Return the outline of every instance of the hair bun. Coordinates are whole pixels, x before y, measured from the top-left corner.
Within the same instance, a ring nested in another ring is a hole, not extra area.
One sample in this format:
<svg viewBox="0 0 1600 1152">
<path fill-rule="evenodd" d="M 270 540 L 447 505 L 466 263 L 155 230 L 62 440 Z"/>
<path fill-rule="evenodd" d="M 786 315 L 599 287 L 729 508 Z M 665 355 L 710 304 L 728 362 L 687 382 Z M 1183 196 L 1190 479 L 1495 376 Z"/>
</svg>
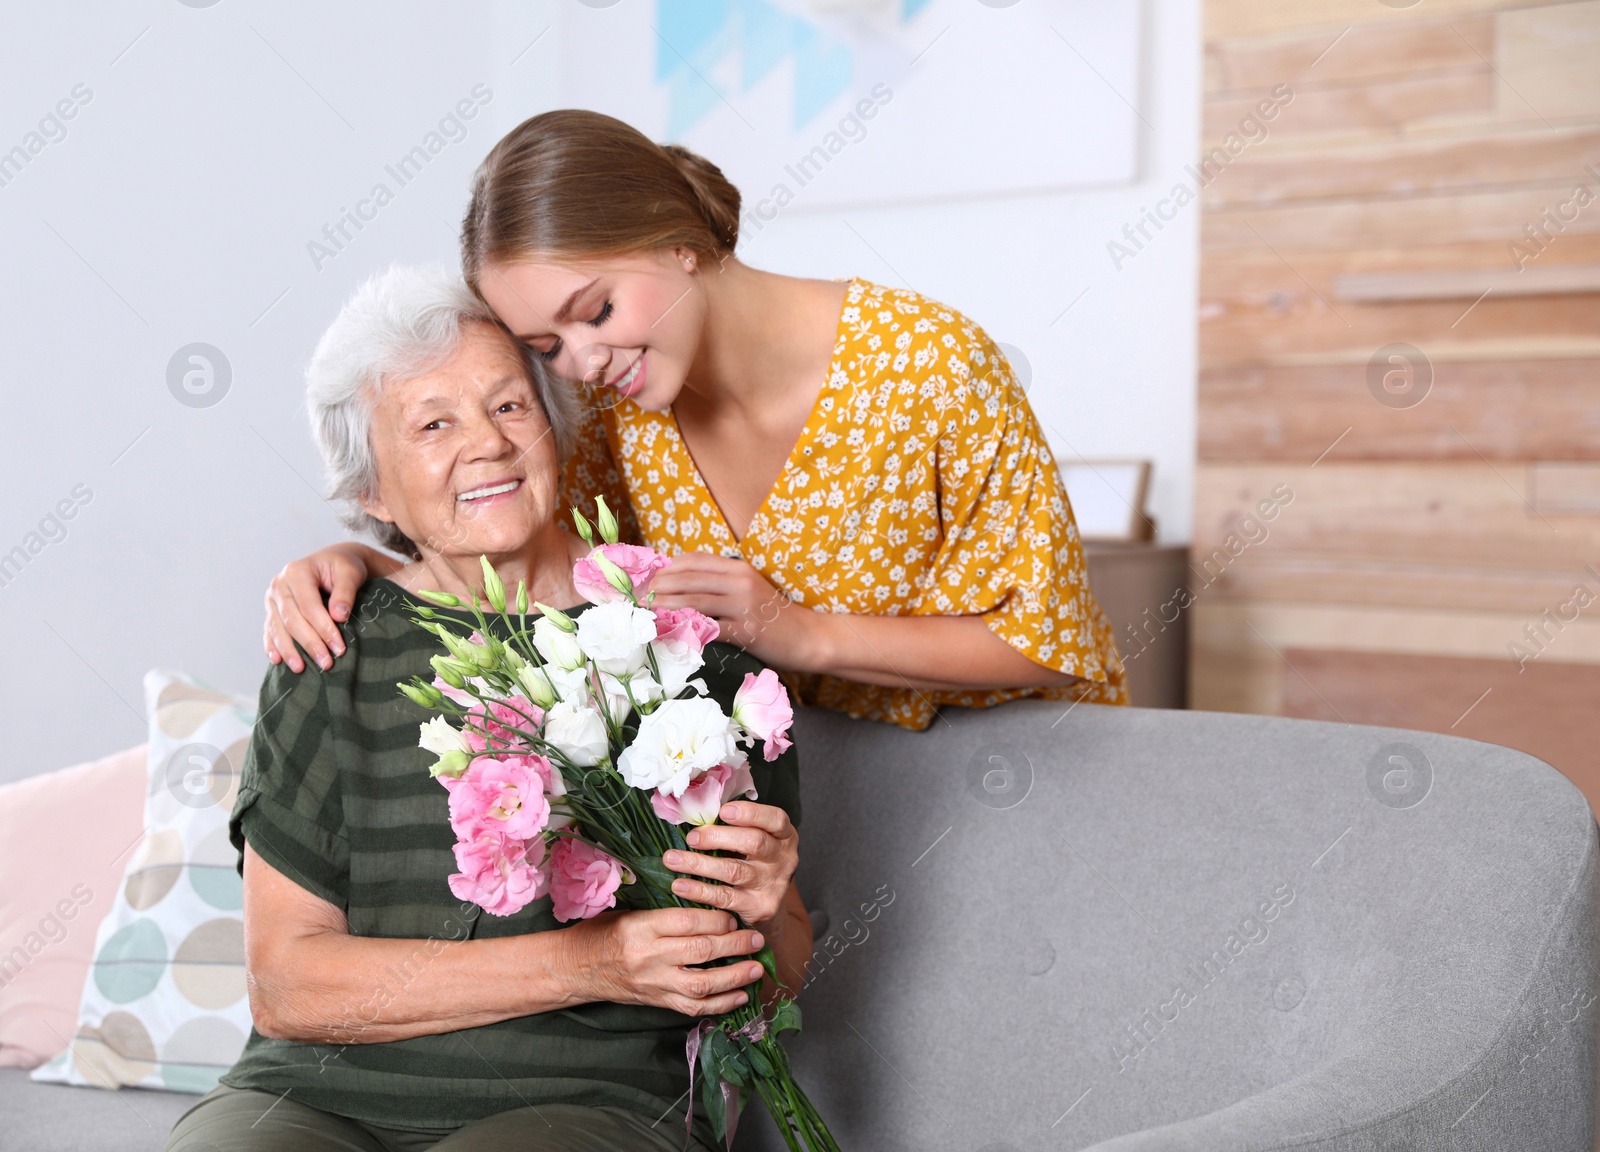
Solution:
<svg viewBox="0 0 1600 1152">
<path fill-rule="evenodd" d="M 716 165 L 680 144 L 667 144 L 662 147 L 689 184 L 713 233 L 724 242 L 729 252 L 735 248 L 738 236 L 741 197 L 738 190 Z"/>
</svg>

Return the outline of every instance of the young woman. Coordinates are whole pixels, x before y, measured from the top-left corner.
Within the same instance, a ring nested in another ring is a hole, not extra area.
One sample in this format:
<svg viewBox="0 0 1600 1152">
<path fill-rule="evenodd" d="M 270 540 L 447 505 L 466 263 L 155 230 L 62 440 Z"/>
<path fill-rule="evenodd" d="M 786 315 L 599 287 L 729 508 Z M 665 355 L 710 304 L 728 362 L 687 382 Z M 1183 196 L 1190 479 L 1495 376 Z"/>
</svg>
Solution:
<svg viewBox="0 0 1600 1152">
<path fill-rule="evenodd" d="M 987 706 L 1024 695 L 1125 705 L 1130 699 L 1110 626 L 1089 590 L 1080 541 L 1053 457 L 1009 365 L 985 331 L 960 313 L 918 293 L 859 280 L 821 281 L 760 272 L 735 257 L 741 196 L 714 165 L 679 146 L 660 146 L 617 119 L 568 109 L 530 118 L 501 141 L 479 167 L 463 228 L 463 267 L 469 283 L 511 333 L 579 391 L 587 415 L 565 467 L 564 503 L 588 509 L 599 494 L 623 515 L 624 532 L 678 558 L 654 583 L 660 605 L 694 607 L 718 619 L 724 636 L 786 673 L 802 702 L 922 730 L 940 705 Z M 395 558 L 354 543 L 336 545 L 286 567 L 268 588 L 265 642 L 270 660 L 304 668 L 295 643 L 326 669 L 343 648 L 339 628 L 361 582 L 399 567 Z"/>
</svg>

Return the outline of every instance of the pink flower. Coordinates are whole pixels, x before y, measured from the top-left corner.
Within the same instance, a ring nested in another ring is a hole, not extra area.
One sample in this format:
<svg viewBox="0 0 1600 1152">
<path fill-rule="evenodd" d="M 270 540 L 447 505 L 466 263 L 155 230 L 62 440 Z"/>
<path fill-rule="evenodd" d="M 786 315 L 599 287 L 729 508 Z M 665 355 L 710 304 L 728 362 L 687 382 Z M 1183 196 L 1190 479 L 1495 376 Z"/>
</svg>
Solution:
<svg viewBox="0 0 1600 1152">
<path fill-rule="evenodd" d="M 743 762 L 741 753 L 741 762 L 736 764 L 724 763 L 708 769 L 688 785 L 681 797 L 675 798 L 658 788 L 651 796 L 651 804 L 658 817 L 671 823 L 703 825 L 716 822 L 722 804 L 743 796 L 756 800 L 757 794 L 747 762 Z"/>
<path fill-rule="evenodd" d="M 615 893 L 623 881 L 623 869 L 619 861 L 595 846 L 574 837 L 562 836 L 550 849 L 550 888 L 554 917 L 563 922 L 590 918 L 615 905 Z"/>
<path fill-rule="evenodd" d="M 786 735 L 793 721 L 793 712 L 785 686 L 773 670 L 764 668 L 759 675 L 748 673 L 734 696 L 732 718 L 752 736 L 763 741 L 763 758 L 769 762 L 792 746 Z"/>
<path fill-rule="evenodd" d="M 543 894 L 547 878 L 538 865 L 545 855 L 542 837 L 525 840 L 485 831 L 476 837 L 459 841 L 453 849 L 460 872 L 448 876 L 449 889 L 458 899 L 478 904 L 489 915 L 510 916 Z"/>
<path fill-rule="evenodd" d="M 578 593 L 591 603 L 600 604 L 624 599 L 623 595 L 607 581 L 594 559 L 595 555 L 603 555 L 625 573 L 632 581 L 635 597 L 642 602 L 647 594 L 649 585 L 655 573 L 670 564 L 670 559 L 649 548 L 620 544 L 604 544 L 597 547 L 587 556 L 575 563 L 573 570 L 574 587 Z"/>
<path fill-rule="evenodd" d="M 451 826 L 462 840 L 475 840 L 482 834 L 496 834 L 517 839 L 539 837 L 550 817 L 550 807 L 545 795 L 548 764 L 543 765 L 544 773 L 536 762 L 544 758 L 530 756 L 476 757 L 450 790 L 449 805 Z"/>
<path fill-rule="evenodd" d="M 718 636 L 720 628 L 715 620 L 691 608 L 673 609 L 656 607 L 655 612 L 658 643 L 681 643 L 698 655 L 707 644 Z"/>
<path fill-rule="evenodd" d="M 534 754 L 529 754 L 520 758 L 527 762 L 531 769 L 537 773 L 541 779 L 544 793 L 547 799 L 558 799 L 566 795 L 566 790 L 560 773 L 545 756 Z"/>
<path fill-rule="evenodd" d="M 497 749 L 510 749 L 526 745 L 527 739 L 522 732 L 536 732 L 544 717 L 544 711 L 521 695 L 513 695 L 501 701 L 491 701 L 486 705 L 477 705 L 464 717 L 463 732 L 470 749 L 478 753 L 490 747 Z"/>
</svg>

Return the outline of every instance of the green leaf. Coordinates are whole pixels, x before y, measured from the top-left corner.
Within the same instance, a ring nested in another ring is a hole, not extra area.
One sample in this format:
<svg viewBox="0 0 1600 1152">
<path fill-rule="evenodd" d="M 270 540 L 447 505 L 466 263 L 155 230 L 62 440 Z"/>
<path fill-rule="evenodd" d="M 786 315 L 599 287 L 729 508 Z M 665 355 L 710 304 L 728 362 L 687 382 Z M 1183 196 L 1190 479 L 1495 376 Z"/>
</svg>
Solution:
<svg viewBox="0 0 1600 1152">
<path fill-rule="evenodd" d="M 760 962 L 767 975 L 775 985 L 781 985 L 777 972 L 775 956 L 770 945 L 765 945 L 755 954 L 755 958 Z"/>
<path fill-rule="evenodd" d="M 671 885 L 677 874 L 665 866 L 659 856 L 641 857 L 636 861 L 630 862 L 641 879 L 665 891 L 671 891 Z"/>
<path fill-rule="evenodd" d="M 784 998 L 779 1000 L 769 1025 L 770 1033 L 774 1036 L 786 1030 L 801 1031 L 801 1011 L 796 1000 Z"/>
<path fill-rule="evenodd" d="M 678 906 L 670 884 L 676 876 L 662 864 L 659 856 L 641 856 L 626 861 L 639 877 L 641 889 L 652 894 L 649 907 L 667 907 Z"/>
<path fill-rule="evenodd" d="M 720 1027 L 708 1033 L 706 1042 L 710 1049 L 713 1066 L 716 1070 L 716 1076 L 742 1087 L 748 1087 L 752 1083 L 751 1070 L 739 1047 Z"/>
<path fill-rule="evenodd" d="M 720 1081 L 717 1076 L 714 1067 L 709 1061 L 707 1048 L 703 1046 L 701 1050 L 701 1069 L 702 1077 L 701 1088 L 702 1106 L 714 1133 L 718 1146 L 726 1144 L 726 1120 L 724 1102 Z"/>
<path fill-rule="evenodd" d="M 749 1044 L 742 1048 L 742 1054 L 756 1076 L 764 1079 L 771 1078 L 775 1070 L 757 1045 Z"/>
</svg>

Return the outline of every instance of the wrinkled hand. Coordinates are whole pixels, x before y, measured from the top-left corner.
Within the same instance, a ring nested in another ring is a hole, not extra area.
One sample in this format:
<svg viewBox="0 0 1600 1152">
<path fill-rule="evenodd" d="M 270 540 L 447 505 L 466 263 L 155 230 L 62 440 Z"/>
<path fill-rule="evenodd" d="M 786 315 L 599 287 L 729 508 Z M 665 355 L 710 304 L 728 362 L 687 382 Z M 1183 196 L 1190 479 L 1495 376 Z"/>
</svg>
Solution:
<svg viewBox="0 0 1600 1152">
<path fill-rule="evenodd" d="M 763 976 L 762 966 L 753 960 L 706 968 L 691 967 L 726 957 L 748 956 L 764 945 L 761 934 L 740 926 L 727 912 L 691 908 L 609 911 L 564 930 L 578 946 L 573 975 L 585 999 L 666 1007 L 690 1016 L 721 1015 L 748 1001 L 743 988 Z"/>
<path fill-rule="evenodd" d="M 355 595 L 370 573 L 359 546 L 344 544 L 328 547 L 285 566 L 271 581 L 265 597 L 264 647 L 269 660 L 274 664 L 286 662 L 293 672 L 302 673 L 306 665 L 294 645 L 297 641 L 314 662 L 325 671 L 331 667 L 333 657 L 344 653 L 344 642 L 338 624 L 348 618 Z M 322 592 L 330 593 L 329 603 L 324 607 Z"/>
<path fill-rule="evenodd" d="M 650 587 L 656 594 L 655 607 L 693 608 L 716 620 L 720 628 L 719 639 L 741 646 L 770 665 L 800 671 L 812 670 L 817 614 L 793 602 L 748 562 L 704 553 L 691 553 L 674 557 L 670 566 L 655 575 Z"/>
<path fill-rule="evenodd" d="M 718 816 L 723 823 L 696 827 L 685 838 L 693 851 L 669 851 L 662 857 L 665 865 L 676 872 L 691 874 L 674 880 L 671 888 L 677 896 L 735 913 L 753 927 L 765 929 L 779 913 L 798 865 L 798 834 L 783 808 L 742 800 L 723 805 Z M 718 850 L 735 855 L 713 856 L 703 853 Z"/>
</svg>

